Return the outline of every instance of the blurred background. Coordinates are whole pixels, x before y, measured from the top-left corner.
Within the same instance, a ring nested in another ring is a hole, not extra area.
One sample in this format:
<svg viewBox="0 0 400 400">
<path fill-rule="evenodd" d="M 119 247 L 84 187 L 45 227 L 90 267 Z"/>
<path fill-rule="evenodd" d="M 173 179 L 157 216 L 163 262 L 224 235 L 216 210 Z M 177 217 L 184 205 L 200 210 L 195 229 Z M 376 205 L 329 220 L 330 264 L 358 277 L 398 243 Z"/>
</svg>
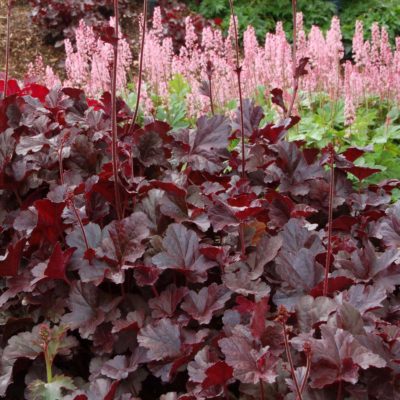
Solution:
<svg viewBox="0 0 400 400">
<path fill-rule="evenodd" d="M 62 75 L 64 64 L 64 38 L 73 38 L 73 30 L 82 18 L 88 23 L 97 27 L 105 23 L 112 14 L 112 0 L 13 0 L 11 27 L 11 69 L 16 77 L 22 77 L 28 64 L 40 53 L 45 63 L 51 66 Z M 400 36 L 400 0 L 298 0 L 298 10 L 303 13 L 305 29 L 309 30 L 312 25 L 318 25 L 327 31 L 334 14 L 340 17 L 347 59 L 351 54 L 351 40 L 354 32 L 355 20 L 363 20 L 366 39 L 370 33 L 370 27 L 374 21 L 387 28 L 393 47 L 396 36 Z M 229 0 L 149 0 L 149 19 L 155 6 L 161 6 L 163 10 L 163 21 L 165 25 L 165 34 L 173 37 L 175 50 L 178 51 L 184 39 L 184 19 L 189 14 L 195 19 L 200 31 L 205 24 L 219 25 L 225 32 L 229 24 Z M 249 24 L 255 28 L 259 42 L 263 42 L 266 33 L 274 30 L 277 20 L 282 22 L 290 40 L 292 28 L 291 0 L 234 0 L 235 10 L 238 17 L 241 35 Z M 138 20 L 144 3 L 140 0 L 119 0 L 122 28 L 130 43 L 135 59 L 138 49 Z M 0 65 L 4 65 L 5 36 L 7 0 L 0 0 Z"/>
</svg>

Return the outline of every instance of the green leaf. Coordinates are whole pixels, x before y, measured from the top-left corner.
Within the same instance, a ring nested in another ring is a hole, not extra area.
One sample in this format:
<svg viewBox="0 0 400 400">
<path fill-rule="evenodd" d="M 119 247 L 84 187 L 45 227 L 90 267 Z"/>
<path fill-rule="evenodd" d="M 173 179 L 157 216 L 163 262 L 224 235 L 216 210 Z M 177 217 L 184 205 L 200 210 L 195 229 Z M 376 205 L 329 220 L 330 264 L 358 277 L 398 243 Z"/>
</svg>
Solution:
<svg viewBox="0 0 400 400">
<path fill-rule="evenodd" d="M 52 382 L 46 383 L 40 380 L 36 380 L 30 383 L 28 387 L 29 395 L 28 400 L 62 400 L 64 396 L 63 393 L 65 391 L 71 391 L 77 389 L 71 378 L 63 375 L 58 375 L 53 378 Z"/>
</svg>

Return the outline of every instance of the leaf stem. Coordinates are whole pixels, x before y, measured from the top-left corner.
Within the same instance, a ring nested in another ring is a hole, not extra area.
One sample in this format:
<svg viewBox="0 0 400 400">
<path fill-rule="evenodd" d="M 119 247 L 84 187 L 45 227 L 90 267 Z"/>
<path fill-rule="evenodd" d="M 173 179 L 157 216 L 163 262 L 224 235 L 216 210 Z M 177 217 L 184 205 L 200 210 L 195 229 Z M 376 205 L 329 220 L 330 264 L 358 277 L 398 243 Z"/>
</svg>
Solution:
<svg viewBox="0 0 400 400">
<path fill-rule="evenodd" d="M 44 350 L 45 358 L 46 370 L 47 382 L 47 383 L 51 383 L 53 379 L 52 370 L 52 363 L 48 355 L 48 348 L 47 343 Z"/>
<path fill-rule="evenodd" d="M 10 32 L 11 16 L 12 0 L 8 0 L 7 9 L 7 16 L 6 37 L 6 43 L 5 66 L 5 70 L 4 91 L 4 98 L 8 97 L 7 96 L 8 86 L 9 66 L 10 52 Z"/>
<path fill-rule="evenodd" d="M 141 47 L 140 51 L 139 70 L 138 82 L 137 93 L 136 103 L 134 112 L 130 127 L 129 126 L 128 134 L 132 133 L 132 130 L 136 122 L 140 101 L 141 89 L 143 69 L 143 64 L 145 40 L 147 25 L 147 0 L 143 0 L 143 21 L 142 30 Z"/>
<path fill-rule="evenodd" d="M 77 210 L 74 203 L 74 197 L 73 193 L 71 193 L 71 197 L 67 203 L 71 204 L 73 210 L 76 218 L 80 226 L 81 231 L 84 241 L 86 249 L 87 250 L 89 250 L 89 246 L 83 223 Z M 63 139 L 61 142 L 60 148 L 58 152 L 58 159 L 60 174 L 60 179 L 61 185 L 64 185 L 64 177 L 63 160 L 62 155 L 64 143 Z"/>
<path fill-rule="evenodd" d="M 334 148 L 331 142 L 329 145 L 329 156 L 330 174 L 328 208 L 328 233 L 327 254 L 325 264 L 325 271 L 323 291 L 323 295 L 326 296 L 328 295 L 328 289 L 329 283 L 328 279 L 329 273 L 332 254 L 332 235 L 333 213 L 334 184 L 335 175 L 334 168 Z"/>
<path fill-rule="evenodd" d="M 243 260 L 245 257 L 246 252 L 245 243 L 245 239 L 244 224 L 242 221 L 239 226 L 239 238 L 240 240 L 241 254 Z"/>
<path fill-rule="evenodd" d="M 117 112 L 117 101 L 116 96 L 117 74 L 118 52 L 119 23 L 118 0 L 114 0 L 114 8 L 115 26 L 114 31 L 115 37 L 115 41 L 113 45 L 114 50 L 113 61 L 111 97 L 112 97 L 112 164 L 114 183 L 115 205 L 118 221 L 122 218 L 121 212 L 120 197 L 119 185 L 118 172 L 118 139 Z"/>
<path fill-rule="evenodd" d="M 343 382 L 341 379 L 339 382 L 338 393 L 337 391 L 337 396 L 336 400 L 342 400 L 343 396 Z"/>
<path fill-rule="evenodd" d="M 260 378 L 259 382 L 260 390 L 260 398 L 261 400 L 265 400 L 265 396 L 263 384 L 262 380 Z"/>
<path fill-rule="evenodd" d="M 89 251 L 89 246 L 86 234 L 82 220 L 78 212 L 74 203 L 74 197 L 72 197 L 71 202 L 72 207 L 75 215 L 80 227 L 85 245 L 87 251 L 88 249 Z"/>
<path fill-rule="evenodd" d="M 311 349 L 308 344 L 307 347 L 307 349 L 305 349 L 307 358 L 306 363 L 306 371 L 305 375 L 301 384 L 300 390 L 301 394 L 303 393 L 306 387 L 308 379 L 310 373 L 311 363 Z"/>
<path fill-rule="evenodd" d="M 299 384 L 296 377 L 295 372 L 293 360 L 291 355 L 286 326 L 286 324 L 283 320 L 281 323 L 282 324 L 284 341 L 285 343 L 285 348 L 287 357 L 290 367 L 290 371 L 293 381 L 295 385 L 297 396 L 297 400 L 302 400 L 302 396 Z"/>
</svg>

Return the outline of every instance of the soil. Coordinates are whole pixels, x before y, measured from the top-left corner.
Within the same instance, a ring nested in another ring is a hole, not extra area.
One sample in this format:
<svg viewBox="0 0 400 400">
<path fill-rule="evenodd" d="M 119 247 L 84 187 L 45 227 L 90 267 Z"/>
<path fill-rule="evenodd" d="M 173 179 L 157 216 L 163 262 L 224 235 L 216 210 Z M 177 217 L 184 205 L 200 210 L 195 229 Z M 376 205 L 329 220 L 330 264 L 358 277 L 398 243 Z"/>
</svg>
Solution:
<svg viewBox="0 0 400 400">
<path fill-rule="evenodd" d="M 64 69 L 64 61 L 65 55 L 63 47 L 58 48 L 45 44 L 38 27 L 31 23 L 29 15 L 31 8 L 27 0 L 14 0 L 11 17 L 10 54 L 10 62 L 9 73 L 11 78 L 22 79 L 26 73 L 29 63 L 34 61 L 37 55 L 41 54 L 45 65 L 48 65 L 63 78 L 65 74 Z M 138 39 L 138 17 L 141 11 L 141 2 L 137 1 L 132 1 L 132 16 L 128 21 L 122 17 L 122 25 L 124 33 L 126 34 L 130 41 L 134 59 L 137 59 Z M 5 67 L 6 37 L 7 9 L 7 0 L 0 0 L 0 71 L 4 72 Z"/>
</svg>

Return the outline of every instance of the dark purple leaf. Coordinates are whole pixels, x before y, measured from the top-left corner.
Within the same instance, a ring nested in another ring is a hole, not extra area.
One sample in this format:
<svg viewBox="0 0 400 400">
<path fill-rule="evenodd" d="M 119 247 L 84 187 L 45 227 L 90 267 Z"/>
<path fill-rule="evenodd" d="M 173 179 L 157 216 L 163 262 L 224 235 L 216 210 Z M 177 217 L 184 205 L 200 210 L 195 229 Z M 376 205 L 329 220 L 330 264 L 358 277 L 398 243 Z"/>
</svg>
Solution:
<svg viewBox="0 0 400 400">
<path fill-rule="evenodd" d="M 149 324 L 140 330 L 138 337 L 138 341 L 140 345 L 148 350 L 148 356 L 150 360 L 157 361 L 169 358 L 178 357 L 181 353 L 181 344 L 182 346 L 181 334 L 179 326 L 171 322 L 171 319 L 164 318 L 152 324 Z"/>
<path fill-rule="evenodd" d="M 248 99 L 244 99 L 243 104 L 244 131 L 244 135 L 248 137 L 252 135 L 254 131 L 258 129 L 260 123 L 264 116 L 263 110 L 261 106 L 256 106 L 252 100 Z M 240 110 L 237 109 L 233 127 L 232 126 L 233 130 L 241 130 L 241 123 Z"/>
<path fill-rule="evenodd" d="M 197 120 L 197 129 L 193 132 L 186 130 L 182 130 L 173 134 L 177 141 L 183 143 L 183 147 L 180 143 L 179 148 L 175 149 L 176 153 L 176 157 L 180 163 L 188 163 L 194 170 L 205 171 L 212 173 L 220 171 L 222 167 L 219 153 L 227 148 L 228 144 L 228 139 L 231 128 L 228 120 L 221 116 L 216 116 L 209 118 L 203 116 Z"/>
<path fill-rule="evenodd" d="M 163 240 L 163 245 L 164 251 L 154 256 L 152 260 L 155 265 L 162 270 L 169 269 L 173 269 L 178 270 L 185 274 L 189 280 L 196 282 L 203 282 L 207 276 L 207 270 L 215 266 L 214 262 L 205 258 L 199 251 L 199 241 L 195 232 L 189 230 L 182 225 L 172 224 L 167 229 L 165 238 Z"/>
<path fill-rule="evenodd" d="M 152 310 L 152 318 L 164 318 L 166 317 L 171 318 L 173 317 L 178 306 L 188 292 L 188 288 L 184 287 L 177 288 L 174 284 L 170 285 L 157 297 L 152 298 L 149 302 L 149 306 Z"/>
<path fill-rule="evenodd" d="M 71 286 L 68 302 L 68 306 L 71 312 L 64 315 L 62 319 L 63 323 L 68 325 L 71 330 L 78 329 L 83 338 L 87 338 L 94 334 L 97 327 L 103 323 L 119 316 L 119 312 L 116 308 L 121 299 L 117 297 L 113 298 L 100 291 L 97 287 L 92 284 L 85 284 L 77 283 Z"/>
<path fill-rule="evenodd" d="M 22 239 L 15 244 L 10 244 L 7 248 L 6 253 L 0 257 L 0 276 L 2 277 L 13 276 L 17 276 L 25 243 L 25 239 Z"/>
<path fill-rule="evenodd" d="M 225 362 L 233 368 L 233 376 L 243 383 L 258 384 L 260 380 L 271 383 L 275 382 L 277 375 L 276 367 L 277 357 L 272 354 L 267 347 L 263 348 L 254 348 L 251 342 L 251 339 L 236 334 L 230 337 L 219 340 L 219 345 L 225 357 Z"/>
<path fill-rule="evenodd" d="M 190 316 L 201 324 L 208 324 L 211 320 L 215 312 L 223 308 L 225 304 L 231 297 L 231 292 L 223 286 L 219 286 L 214 283 L 207 287 L 203 287 L 198 293 L 191 291 L 187 294 L 184 301 L 181 306 L 182 309 L 187 312 Z"/>
<path fill-rule="evenodd" d="M 321 327 L 322 335 L 322 339 L 313 339 L 311 343 L 312 353 L 311 381 L 310 385 L 314 388 L 322 388 L 333 383 L 341 381 L 348 382 L 354 384 L 358 382 L 359 368 L 366 369 L 372 366 L 377 368 L 381 368 L 385 367 L 386 363 L 381 357 L 367 349 L 358 342 L 353 335 L 341 329 L 335 329 L 323 326 Z"/>
</svg>

